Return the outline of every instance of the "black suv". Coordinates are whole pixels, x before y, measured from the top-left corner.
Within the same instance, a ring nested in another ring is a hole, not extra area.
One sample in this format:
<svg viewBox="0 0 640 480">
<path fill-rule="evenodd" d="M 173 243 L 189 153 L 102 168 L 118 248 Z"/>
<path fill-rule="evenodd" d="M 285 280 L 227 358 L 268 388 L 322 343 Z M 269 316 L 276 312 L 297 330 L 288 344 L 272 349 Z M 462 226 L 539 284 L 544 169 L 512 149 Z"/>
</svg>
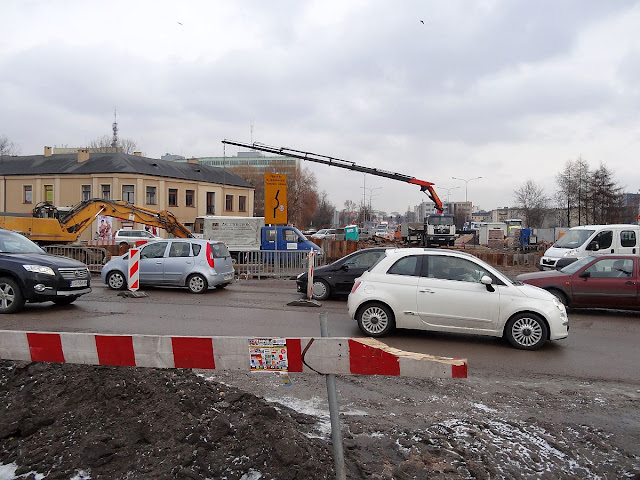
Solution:
<svg viewBox="0 0 640 480">
<path fill-rule="evenodd" d="M 0 228 L 0 314 L 13 313 L 21 310 L 26 302 L 40 302 L 51 301 L 60 305 L 69 305 L 80 296 L 91 292 L 90 284 L 91 278 L 90 272 L 84 263 L 68 258 L 48 254 L 32 241 L 17 233 Z"/>
</svg>

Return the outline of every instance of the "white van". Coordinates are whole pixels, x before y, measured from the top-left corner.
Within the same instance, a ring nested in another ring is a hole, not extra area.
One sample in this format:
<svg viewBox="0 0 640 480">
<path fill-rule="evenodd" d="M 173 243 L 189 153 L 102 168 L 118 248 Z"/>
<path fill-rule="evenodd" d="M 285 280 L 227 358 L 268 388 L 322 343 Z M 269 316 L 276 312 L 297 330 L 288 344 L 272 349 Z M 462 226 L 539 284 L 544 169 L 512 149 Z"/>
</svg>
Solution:
<svg viewBox="0 0 640 480">
<path fill-rule="evenodd" d="M 570 228 L 544 254 L 541 258 L 539 266 L 540 270 L 553 269 L 559 269 L 581 258 L 591 255 L 604 255 L 609 254 L 640 255 L 640 225 L 624 224 L 616 225 L 589 225 Z"/>
</svg>

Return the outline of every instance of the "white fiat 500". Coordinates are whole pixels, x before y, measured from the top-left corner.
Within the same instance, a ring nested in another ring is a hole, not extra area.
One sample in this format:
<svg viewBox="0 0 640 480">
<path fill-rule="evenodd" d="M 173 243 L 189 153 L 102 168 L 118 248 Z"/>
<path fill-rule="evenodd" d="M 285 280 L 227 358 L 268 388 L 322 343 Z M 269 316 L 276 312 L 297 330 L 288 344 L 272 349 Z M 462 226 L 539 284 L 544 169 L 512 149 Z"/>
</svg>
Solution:
<svg viewBox="0 0 640 480">
<path fill-rule="evenodd" d="M 446 250 L 408 248 L 386 250 L 381 259 L 356 280 L 348 299 L 349 316 L 358 322 L 359 328 L 366 334 L 373 337 L 382 337 L 397 328 L 415 329 L 505 337 L 516 349 L 537 350 L 548 340 L 556 340 L 568 337 L 568 319 L 564 305 L 552 294 L 539 288 L 513 281 L 494 268 L 470 254 Z"/>
</svg>

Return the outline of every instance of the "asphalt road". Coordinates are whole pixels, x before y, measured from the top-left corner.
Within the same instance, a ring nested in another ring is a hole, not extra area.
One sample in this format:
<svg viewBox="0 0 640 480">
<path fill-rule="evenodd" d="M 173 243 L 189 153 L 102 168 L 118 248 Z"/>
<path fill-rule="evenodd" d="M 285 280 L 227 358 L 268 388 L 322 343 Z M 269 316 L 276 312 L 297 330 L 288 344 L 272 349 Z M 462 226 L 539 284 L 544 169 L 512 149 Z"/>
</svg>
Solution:
<svg viewBox="0 0 640 480">
<path fill-rule="evenodd" d="M 212 290 L 198 296 L 181 289 L 145 289 L 146 298 L 124 298 L 100 283 L 99 277 L 93 277 L 93 292 L 70 306 L 57 306 L 50 304 L 28 305 L 21 313 L 0 316 L 0 330 L 178 335 L 316 336 L 320 334 L 319 316 L 322 311 L 328 314 L 330 334 L 334 336 L 362 336 L 355 323 L 346 314 L 346 299 L 325 301 L 319 308 L 288 306 L 289 302 L 302 298 L 295 290 L 295 282 L 291 280 L 239 280 L 224 290 Z M 570 333 L 567 339 L 548 343 L 540 350 L 533 352 L 515 350 L 498 338 L 410 331 L 400 331 L 384 339 L 385 343 L 403 350 L 468 359 L 469 376 L 500 376 L 525 379 L 542 375 L 640 384 L 640 347 L 640 312 L 585 310 L 569 313 Z"/>
</svg>

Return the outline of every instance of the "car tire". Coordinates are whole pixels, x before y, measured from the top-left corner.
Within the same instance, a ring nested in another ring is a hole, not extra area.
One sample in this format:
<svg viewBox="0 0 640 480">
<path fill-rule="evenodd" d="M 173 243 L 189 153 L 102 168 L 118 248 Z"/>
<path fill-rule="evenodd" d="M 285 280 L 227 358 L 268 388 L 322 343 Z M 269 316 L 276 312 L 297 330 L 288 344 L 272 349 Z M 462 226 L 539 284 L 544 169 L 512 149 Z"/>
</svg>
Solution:
<svg viewBox="0 0 640 480">
<path fill-rule="evenodd" d="M 127 280 L 122 272 L 116 270 L 109 273 L 106 278 L 106 282 L 109 288 L 116 290 L 121 290 L 125 288 L 127 284 Z"/>
<path fill-rule="evenodd" d="M 548 291 L 554 295 L 565 307 L 568 307 L 568 301 L 566 295 L 561 291 L 557 289 L 549 289 Z"/>
<path fill-rule="evenodd" d="M 71 297 L 65 297 L 57 298 L 52 300 L 54 304 L 59 305 L 69 305 L 73 303 L 79 297 L 75 296 Z"/>
<path fill-rule="evenodd" d="M 378 302 L 372 302 L 364 305 L 359 308 L 356 314 L 356 318 L 360 329 L 367 335 L 373 337 L 382 337 L 395 330 L 395 319 L 392 310 L 387 306 Z"/>
<path fill-rule="evenodd" d="M 0 314 L 11 314 L 19 311 L 25 306 L 25 299 L 18 284 L 14 279 L 7 277 L 2 277 L 0 280 Z"/>
<path fill-rule="evenodd" d="M 325 300 L 329 298 L 331 294 L 330 286 L 325 280 L 319 279 L 315 279 L 313 285 L 312 298 L 316 300 L 321 301 Z"/>
<path fill-rule="evenodd" d="M 195 274 L 190 276 L 187 280 L 187 287 L 191 293 L 198 294 L 202 293 L 207 290 L 208 286 L 207 281 L 204 276 L 199 274 Z"/>
<path fill-rule="evenodd" d="M 505 331 L 505 335 L 510 344 L 516 348 L 524 350 L 537 350 L 545 343 L 548 337 L 548 327 L 542 318 L 536 314 L 527 312 L 514 315 L 507 323 Z"/>
<path fill-rule="evenodd" d="M 226 288 L 229 284 L 230 283 L 221 283 L 223 284 L 216 285 L 215 288 L 218 289 L 222 289 Z"/>
</svg>

